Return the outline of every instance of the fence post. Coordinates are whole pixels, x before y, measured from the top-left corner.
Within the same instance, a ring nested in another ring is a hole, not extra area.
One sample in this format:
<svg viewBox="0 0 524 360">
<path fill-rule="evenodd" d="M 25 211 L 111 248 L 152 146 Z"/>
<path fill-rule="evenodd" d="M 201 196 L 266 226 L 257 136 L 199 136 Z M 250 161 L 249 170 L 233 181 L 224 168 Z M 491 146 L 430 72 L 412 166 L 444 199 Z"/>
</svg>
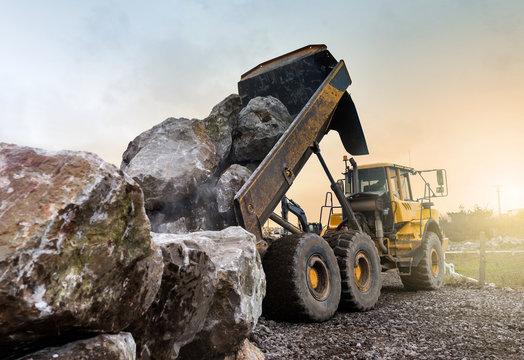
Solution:
<svg viewBox="0 0 524 360">
<path fill-rule="evenodd" d="M 486 236 L 484 232 L 480 232 L 480 236 L 479 241 L 480 239 L 479 264 L 479 284 L 482 286 L 486 285 L 485 284 L 485 276 L 486 254 Z"/>
</svg>

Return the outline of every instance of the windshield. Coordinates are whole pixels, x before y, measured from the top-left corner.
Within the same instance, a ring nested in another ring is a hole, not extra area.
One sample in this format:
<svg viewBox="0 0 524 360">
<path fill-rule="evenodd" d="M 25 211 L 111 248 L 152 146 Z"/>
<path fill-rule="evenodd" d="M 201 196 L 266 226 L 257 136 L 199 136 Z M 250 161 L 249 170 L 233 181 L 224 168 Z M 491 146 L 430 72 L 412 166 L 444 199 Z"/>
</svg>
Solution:
<svg viewBox="0 0 524 360">
<path fill-rule="evenodd" d="M 358 170 L 359 186 L 359 192 L 366 192 L 387 191 L 387 186 L 385 170 L 382 166 L 377 168 L 361 169 Z M 351 169 L 348 174 L 347 186 L 346 189 L 350 188 L 352 193 L 357 192 L 353 188 L 352 178 L 353 176 L 353 172 Z"/>
</svg>

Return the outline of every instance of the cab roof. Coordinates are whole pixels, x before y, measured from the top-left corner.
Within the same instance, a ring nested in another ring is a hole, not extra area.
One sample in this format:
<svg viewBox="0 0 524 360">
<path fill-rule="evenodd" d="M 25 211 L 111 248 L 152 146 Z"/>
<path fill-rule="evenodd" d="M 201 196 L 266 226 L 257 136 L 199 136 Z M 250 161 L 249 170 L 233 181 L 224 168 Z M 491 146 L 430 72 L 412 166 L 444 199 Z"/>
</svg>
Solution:
<svg viewBox="0 0 524 360">
<path fill-rule="evenodd" d="M 371 163 L 373 164 L 358 165 L 358 169 L 365 169 L 383 167 L 393 167 L 406 170 L 410 172 L 416 171 L 414 170 L 416 169 L 409 167 L 392 163 Z"/>
</svg>

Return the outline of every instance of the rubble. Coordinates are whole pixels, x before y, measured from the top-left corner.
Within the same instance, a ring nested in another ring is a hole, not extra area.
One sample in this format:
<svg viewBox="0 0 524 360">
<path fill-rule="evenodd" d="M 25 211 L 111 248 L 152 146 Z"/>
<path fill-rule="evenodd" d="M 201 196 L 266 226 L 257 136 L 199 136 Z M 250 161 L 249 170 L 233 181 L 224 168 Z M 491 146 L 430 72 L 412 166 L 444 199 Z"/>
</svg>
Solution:
<svg viewBox="0 0 524 360">
<path fill-rule="evenodd" d="M 465 359 L 489 358 L 506 359 L 521 359 L 524 352 L 522 338 L 524 311 L 524 291 L 509 292 L 502 289 L 472 287 L 467 284 L 446 285 L 438 291 L 405 291 L 397 273 L 383 273 L 383 291 L 376 308 L 368 312 L 337 312 L 333 318 L 323 323 L 299 324 L 281 323 L 261 318 L 250 338 L 251 342 L 261 349 L 267 359 Z"/>
<path fill-rule="evenodd" d="M 218 181 L 215 190 L 218 211 L 224 220 L 225 224 L 229 226 L 236 225 L 236 223 L 233 205 L 234 198 L 236 194 L 250 177 L 252 172 L 247 168 L 237 164 L 233 164 L 223 172 Z"/>
<path fill-rule="evenodd" d="M 238 227 L 233 206 L 233 197 L 293 120 L 285 108 L 276 98 L 254 98 L 242 110 L 239 95 L 230 95 L 215 107 L 206 119 L 169 118 L 135 138 L 124 153 L 120 170 L 89 153 L 65 151 L 56 153 L 4 144 L 0 145 L 0 231 L 0 304 L 4 311 L 0 312 L 0 345 L 11 349 L 11 357 L 67 341 L 87 345 L 78 339 L 105 333 L 117 333 L 125 329 L 134 335 L 139 359 L 207 358 L 233 355 L 240 359 L 257 353 L 245 340 L 257 322 L 265 292 L 265 278 L 253 235 Z"/>
<path fill-rule="evenodd" d="M 245 339 L 240 348 L 236 353 L 224 357 L 224 360 L 264 360 L 265 358 L 263 353 L 247 339 Z"/>
</svg>

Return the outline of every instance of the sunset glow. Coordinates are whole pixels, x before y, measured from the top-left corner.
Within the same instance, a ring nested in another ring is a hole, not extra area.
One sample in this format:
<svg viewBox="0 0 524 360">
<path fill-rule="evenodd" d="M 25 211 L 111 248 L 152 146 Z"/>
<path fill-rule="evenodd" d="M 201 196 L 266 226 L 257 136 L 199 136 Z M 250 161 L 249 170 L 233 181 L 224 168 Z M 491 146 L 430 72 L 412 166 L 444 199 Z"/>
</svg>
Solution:
<svg viewBox="0 0 524 360">
<path fill-rule="evenodd" d="M 518 1 L 490 2 L 437 2 L 425 1 L 333 2 L 329 12 L 318 1 L 296 6 L 275 1 L 259 3 L 239 0 L 227 5 L 211 2 L 166 2 L 152 6 L 124 2 L 46 3 L 33 1 L 5 4 L 0 15 L 0 39 L 3 45 L 3 55 L 0 59 L 0 141 L 55 150 L 66 149 L 92 151 L 118 166 L 128 142 L 142 132 L 169 117 L 204 118 L 216 103 L 235 91 L 241 74 L 260 62 L 310 43 L 325 43 L 336 58 L 346 61 L 353 83 L 349 88 L 358 109 L 371 155 L 356 158 L 359 163 L 392 162 L 417 168 L 447 168 L 450 195 L 435 204 L 445 212 L 478 205 L 497 211 L 499 185 L 502 212 L 524 207 L 523 179 L 524 131 L 524 41 L 523 3 Z M 312 158 L 291 189 L 289 196 L 302 204 L 309 216 L 316 218 L 329 185 L 316 160 Z M 329 134 L 320 145 L 333 174 L 342 172 L 344 151 L 336 134 Z"/>
</svg>

